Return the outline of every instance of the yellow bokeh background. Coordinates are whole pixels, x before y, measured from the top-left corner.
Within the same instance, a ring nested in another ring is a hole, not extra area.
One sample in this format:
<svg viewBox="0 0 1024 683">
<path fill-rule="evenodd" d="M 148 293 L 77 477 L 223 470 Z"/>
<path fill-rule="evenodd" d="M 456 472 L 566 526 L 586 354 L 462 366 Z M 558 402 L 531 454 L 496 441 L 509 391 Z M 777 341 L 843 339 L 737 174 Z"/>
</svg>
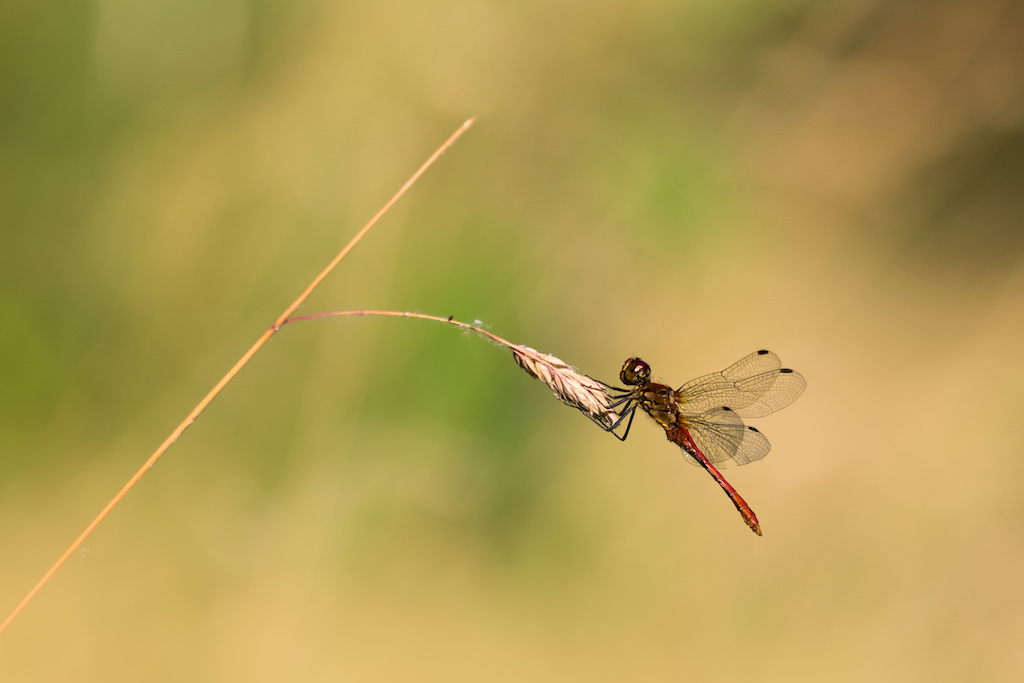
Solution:
<svg viewBox="0 0 1024 683">
<path fill-rule="evenodd" d="M 278 0 L 13 2 L 0 9 L 0 608 L 6 614 L 194 404 L 437 145 L 471 115 L 478 121 L 307 302 L 302 312 L 375 308 L 455 315 L 612 382 L 626 356 L 639 355 L 675 386 L 766 347 L 806 376 L 809 389 L 790 409 L 755 423 L 774 443 L 764 462 L 724 472 L 760 517 L 765 537 L 751 535 L 719 488 L 644 418 L 622 444 L 558 402 L 498 347 L 445 326 L 412 320 L 333 318 L 286 326 L 165 456 L 0 638 L 0 680 L 59 681 L 1012 681 L 1024 679 L 1024 191 L 1024 11 L 1003 0 L 814 3 L 807 0 L 353 3 Z"/>
</svg>

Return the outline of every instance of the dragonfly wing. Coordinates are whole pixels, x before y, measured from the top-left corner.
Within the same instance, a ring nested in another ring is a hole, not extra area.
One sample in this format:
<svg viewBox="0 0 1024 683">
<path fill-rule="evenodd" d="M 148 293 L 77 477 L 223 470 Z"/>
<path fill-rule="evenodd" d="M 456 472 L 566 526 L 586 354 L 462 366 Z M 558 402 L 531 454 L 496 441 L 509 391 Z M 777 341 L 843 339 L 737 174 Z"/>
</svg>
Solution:
<svg viewBox="0 0 1024 683">
<path fill-rule="evenodd" d="M 684 413 L 693 416 L 700 416 L 716 408 L 729 407 L 742 417 L 763 417 L 789 405 L 803 392 L 806 382 L 800 374 L 788 369 L 783 369 L 777 354 L 763 350 L 751 354 L 720 372 L 708 374 L 690 381 L 677 390 L 677 398 Z"/>
<path fill-rule="evenodd" d="M 734 409 L 745 407 L 755 402 L 764 391 L 770 389 L 774 373 L 781 369 L 781 362 L 775 354 L 769 351 L 759 351 L 749 355 L 722 371 L 704 375 L 684 384 L 677 393 L 684 408 L 688 413 L 699 415 L 717 407 L 728 406 Z M 761 377 L 760 382 L 750 382 L 755 377 Z M 747 381 L 746 385 L 738 386 L 740 381 Z"/>
<path fill-rule="evenodd" d="M 801 395 L 806 387 L 806 381 L 800 373 L 787 369 L 780 370 L 753 377 L 737 382 L 737 386 L 748 393 L 756 391 L 759 395 L 751 404 L 734 408 L 741 417 L 750 418 L 763 417 L 769 415 L 790 405 Z"/>
<path fill-rule="evenodd" d="M 765 374 L 781 369 L 782 365 L 778 356 L 771 351 L 759 350 L 743 358 L 719 373 L 723 377 L 734 382 L 747 378 Z"/>
<path fill-rule="evenodd" d="M 743 439 L 737 451 L 733 457 L 733 461 L 739 465 L 743 465 L 758 461 L 762 459 L 767 455 L 771 448 L 770 442 L 767 439 L 760 431 L 751 426 L 747 426 L 744 435 Z"/>
<path fill-rule="evenodd" d="M 686 421 L 687 427 L 696 445 L 711 463 L 721 467 L 731 460 L 741 465 L 763 459 L 770 450 L 770 444 L 765 436 L 753 427 L 746 426 L 740 416 L 734 410 L 723 407 L 709 411 L 698 417 Z"/>
<path fill-rule="evenodd" d="M 710 410 L 699 416 L 685 421 L 686 426 L 696 446 L 712 464 L 719 465 L 726 463 L 734 456 L 742 442 L 746 428 L 741 418 L 732 410 L 720 407 Z"/>
</svg>

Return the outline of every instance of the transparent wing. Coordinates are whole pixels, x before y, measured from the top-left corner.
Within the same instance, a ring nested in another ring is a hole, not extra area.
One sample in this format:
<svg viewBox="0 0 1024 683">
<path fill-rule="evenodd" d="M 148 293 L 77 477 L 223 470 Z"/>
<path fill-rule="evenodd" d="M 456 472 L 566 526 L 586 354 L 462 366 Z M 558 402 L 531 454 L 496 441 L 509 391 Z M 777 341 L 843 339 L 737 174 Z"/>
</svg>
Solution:
<svg viewBox="0 0 1024 683">
<path fill-rule="evenodd" d="M 778 356 L 768 350 L 761 350 L 749 355 L 722 371 L 699 377 L 683 385 L 677 392 L 681 410 L 685 415 L 702 416 L 716 408 L 729 407 L 740 417 L 763 417 L 786 407 L 799 397 L 806 387 L 805 379 L 797 372 L 782 368 Z"/>
<path fill-rule="evenodd" d="M 774 372 L 760 375 L 736 382 L 737 389 L 744 392 L 747 397 L 756 392 L 759 396 L 746 406 L 734 408 L 740 416 L 747 418 L 754 418 L 767 416 L 790 405 L 802 394 L 806 387 L 806 381 L 800 373 L 784 368 Z"/>
<path fill-rule="evenodd" d="M 734 411 L 725 407 L 709 410 L 701 416 L 686 419 L 685 423 L 695 444 L 712 464 L 722 467 L 731 460 L 739 465 L 743 465 L 763 459 L 768 453 L 771 447 L 766 437 L 759 431 L 752 427 L 746 426 L 740 416 Z M 686 458 L 692 464 L 698 464 L 694 459 Z"/>
</svg>

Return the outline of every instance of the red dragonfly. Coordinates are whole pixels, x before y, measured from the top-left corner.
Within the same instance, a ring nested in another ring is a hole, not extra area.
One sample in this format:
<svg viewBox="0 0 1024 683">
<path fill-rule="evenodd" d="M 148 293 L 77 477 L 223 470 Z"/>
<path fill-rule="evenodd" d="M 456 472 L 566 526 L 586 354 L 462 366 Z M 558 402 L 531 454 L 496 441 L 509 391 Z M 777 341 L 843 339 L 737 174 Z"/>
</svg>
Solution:
<svg viewBox="0 0 1024 683">
<path fill-rule="evenodd" d="M 693 379 L 675 391 L 669 386 L 651 381 L 651 367 L 639 358 L 628 358 L 620 373 L 620 381 L 632 389 L 621 389 L 610 407 L 617 410 L 621 417 L 612 425 L 604 428 L 625 441 L 638 406 L 663 427 L 669 440 L 682 448 L 688 462 L 703 467 L 725 491 L 749 527 L 760 536 L 762 532 L 755 514 L 717 469 L 732 461 L 740 465 L 764 459 L 771 445 L 760 431 L 744 424 L 743 419 L 767 416 L 789 405 L 801 395 L 807 383 L 800 373 L 782 367 L 779 358 L 770 351 L 762 350 L 751 354 L 723 370 Z M 628 417 L 625 432 L 620 436 L 614 431 Z"/>
</svg>

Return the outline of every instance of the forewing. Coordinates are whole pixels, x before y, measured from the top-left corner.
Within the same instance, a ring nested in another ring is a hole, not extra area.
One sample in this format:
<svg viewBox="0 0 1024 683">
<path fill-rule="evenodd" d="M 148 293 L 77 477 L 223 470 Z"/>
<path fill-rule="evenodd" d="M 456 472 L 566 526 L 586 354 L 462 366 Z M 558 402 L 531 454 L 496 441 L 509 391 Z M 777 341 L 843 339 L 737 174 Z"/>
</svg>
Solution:
<svg viewBox="0 0 1024 683">
<path fill-rule="evenodd" d="M 676 391 L 681 410 L 690 415 L 701 415 L 712 409 L 725 406 L 740 408 L 748 406 L 756 402 L 768 387 L 770 389 L 770 383 L 765 387 L 759 387 L 755 384 L 739 388 L 734 380 L 725 379 L 720 372 L 708 375 L 692 380 Z M 773 376 L 765 379 L 775 380 Z"/>
<path fill-rule="evenodd" d="M 739 360 L 719 373 L 726 379 L 735 382 L 781 369 L 782 365 L 777 355 L 767 350 L 759 350 Z"/>
<path fill-rule="evenodd" d="M 756 392 L 759 396 L 748 405 L 740 407 L 732 406 L 741 417 L 754 418 L 767 416 L 790 405 L 802 394 L 806 387 L 806 381 L 800 373 L 789 369 L 780 370 L 753 377 L 737 382 L 738 388 L 748 395 Z"/>
<path fill-rule="evenodd" d="M 783 368 L 777 355 L 769 351 L 763 350 L 749 355 L 720 372 L 713 373 L 691 380 L 676 391 L 681 409 L 686 415 L 700 416 L 716 408 L 729 407 L 741 417 L 764 417 L 792 403 L 804 391 L 805 381 L 799 373 Z"/>
</svg>

